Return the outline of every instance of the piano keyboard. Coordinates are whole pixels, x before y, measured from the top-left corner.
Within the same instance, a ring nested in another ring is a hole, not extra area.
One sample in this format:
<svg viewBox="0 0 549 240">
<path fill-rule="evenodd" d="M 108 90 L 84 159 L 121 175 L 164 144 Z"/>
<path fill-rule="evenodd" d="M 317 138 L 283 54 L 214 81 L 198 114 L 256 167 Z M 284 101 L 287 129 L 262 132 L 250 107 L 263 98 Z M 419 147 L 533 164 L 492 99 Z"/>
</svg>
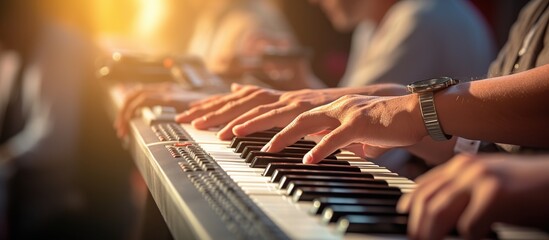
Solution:
<svg viewBox="0 0 549 240">
<path fill-rule="evenodd" d="M 287 148 L 283 154 L 271 154 L 258 152 L 261 147 L 275 133 L 269 132 L 255 134 L 249 137 L 235 139 L 231 142 L 217 140 L 214 131 L 201 131 L 184 124 L 160 123 L 149 126 L 141 118 L 132 121 L 133 138 L 130 146 L 138 168 L 144 177 L 153 196 L 170 230 L 176 239 L 361 239 L 369 238 L 380 239 L 405 239 L 407 216 L 395 212 L 395 206 L 401 194 L 413 190 L 413 182 L 371 162 L 365 161 L 347 152 L 335 153 L 317 165 L 304 165 L 300 163 L 303 155 L 314 143 L 303 140 Z M 501 239 L 543 239 L 548 236 L 514 227 L 510 232 L 502 227 L 498 234 Z"/>
</svg>

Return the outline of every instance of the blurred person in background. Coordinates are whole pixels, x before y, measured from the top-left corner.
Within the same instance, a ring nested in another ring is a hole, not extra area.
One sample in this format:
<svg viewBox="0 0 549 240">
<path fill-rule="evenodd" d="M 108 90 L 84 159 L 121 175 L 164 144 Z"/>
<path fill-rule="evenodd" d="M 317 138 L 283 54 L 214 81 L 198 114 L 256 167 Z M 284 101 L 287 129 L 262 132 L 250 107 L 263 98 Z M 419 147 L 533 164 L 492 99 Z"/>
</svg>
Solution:
<svg viewBox="0 0 549 240">
<path fill-rule="evenodd" d="M 94 139 L 89 131 L 97 132 L 100 123 L 96 121 L 104 115 L 103 104 L 98 104 L 96 87 L 92 77 L 94 48 L 87 35 L 75 25 L 61 21 L 60 16 L 47 14 L 45 9 L 58 7 L 57 11 L 65 11 L 70 4 L 63 1 L 51 1 L 45 4 L 32 0 L 20 1 L 1 1 L 0 12 L 0 177 L 0 238 L 24 239 L 39 238 L 72 239 L 76 238 L 91 239 L 118 239 L 130 237 L 129 228 L 132 222 L 132 205 L 129 200 L 128 173 L 124 174 L 124 168 L 108 162 L 124 162 L 111 160 L 112 146 L 104 145 L 109 139 Z M 78 14 L 83 15 L 86 3 L 80 2 Z M 87 100 L 86 94 L 93 94 Z"/>
<path fill-rule="evenodd" d="M 482 77 L 487 67 L 494 54 L 494 49 L 490 31 L 480 15 L 469 2 L 461 0 L 457 1 L 426 0 L 418 1 L 330 0 L 311 0 L 310 2 L 319 5 L 329 18 L 335 28 L 341 31 L 354 31 L 349 62 L 346 73 L 338 86 L 362 86 L 374 83 L 395 83 L 406 84 L 412 79 L 423 79 L 435 76 L 449 75 L 460 78 Z"/>
<path fill-rule="evenodd" d="M 197 17 L 186 54 L 197 56 L 203 59 L 208 69 L 212 72 L 222 74 L 231 70 L 232 62 L 240 58 L 261 56 L 268 47 L 279 47 L 288 48 L 295 47 L 296 42 L 284 18 L 272 0 L 225 0 L 221 1 L 211 0 L 192 0 L 190 5 L 198 11 Z"/>
</svg>

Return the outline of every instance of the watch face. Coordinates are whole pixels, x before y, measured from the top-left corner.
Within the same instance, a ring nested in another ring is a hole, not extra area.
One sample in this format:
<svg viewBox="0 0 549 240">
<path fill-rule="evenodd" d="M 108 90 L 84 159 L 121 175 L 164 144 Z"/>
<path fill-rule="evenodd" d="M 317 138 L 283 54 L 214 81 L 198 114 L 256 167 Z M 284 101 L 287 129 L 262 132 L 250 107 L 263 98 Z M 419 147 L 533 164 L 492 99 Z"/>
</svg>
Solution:
<svg viewBox="0 0 549 240">
<path fill-rule="evenodd" d="M 450 86 L 454 85 L 458 83 L 458 80 L 453 79 L 448 77 L 439 77 L 441 78 L 436 78 L 419 81 L 412 83 L 407 86 L 408 91 L 412 93 L 431 91 L 433 91 L 446 88 Z"/>
</svg>

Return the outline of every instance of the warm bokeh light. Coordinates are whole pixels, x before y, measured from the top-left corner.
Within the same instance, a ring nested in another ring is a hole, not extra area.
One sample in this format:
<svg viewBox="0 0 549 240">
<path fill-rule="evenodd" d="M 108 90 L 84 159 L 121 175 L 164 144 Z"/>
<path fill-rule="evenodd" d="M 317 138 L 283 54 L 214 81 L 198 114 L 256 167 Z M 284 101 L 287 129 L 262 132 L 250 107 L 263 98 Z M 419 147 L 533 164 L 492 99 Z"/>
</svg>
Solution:
<svg viewBox="0 0 549 240">
<path fill-rule="evenodd" d="M 101 33 L 114 34 L 112 33 L 121 34 L 129 34 L 132 30 L 130 27 L 138 12 L 138 5 L 136 0 L 119 0 L 115 1 L 107 0 L 96 0 L 92 2 L 92 22 L 96 30 Z"/>
<path fill-rule="evenodd" d="M 182 53 L 186 48 L 188 39 L 192 31 L 197 11 L 196 6 L 192 9 L 188 0 L 183 1 L 179 0 L 92 0 L 70 1 L 61 0 L 37 1 L 38 5 L 49 18 L 80 28 L 87 33 L 97 42 L 100 47 L 108 49 L 124 49 L 153 54 Z"/>
<path fill-rule="evenodd" d="M 138 13 L 135 26 L 137 34 L 141 37 L 149 38 L 151 36 L 155 35 L 159 28 L 161 23 L 164 22 L 167 14 L 167 4 L 168 4 L 166 0 L 136 0 L 138 3 Z"/>
</svg>

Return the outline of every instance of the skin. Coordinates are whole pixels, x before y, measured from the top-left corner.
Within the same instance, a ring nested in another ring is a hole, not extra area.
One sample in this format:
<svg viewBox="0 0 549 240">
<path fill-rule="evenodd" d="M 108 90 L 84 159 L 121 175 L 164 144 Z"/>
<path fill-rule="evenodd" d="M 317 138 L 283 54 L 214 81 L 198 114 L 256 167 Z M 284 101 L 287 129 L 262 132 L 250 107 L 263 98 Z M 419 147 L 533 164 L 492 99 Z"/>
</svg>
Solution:
<svg viewBox="0 0 549 240">
<path fill-rule="evenodd" d="M 114 125 L 118 137 L 123 137 L 127 135 L 129 130 L 129 123 L 139 108 L 158 105 L 176 107 L 176 110 L 182 111 L 188 108 L 189 99 L 183 99 L 179 96 L 187 96 L 190 94 L 180 94 L 182 90 L 177 85 L 169 83 L 163 83 L 161 84 L 156 84 L 140 85 L 130 90 L 126 96 L 121 108 L 118 112 Z"/>
<path fill-rule="evenodd" d="M 403 85 L 391 84 L 380 84 L 354 88 L 334 88 L 313 90 L 309 89 L 282 92 L 249 85 L 245 86 L 234 84 L 232 93 L 224 96 L 216 96 L 194 104 L 189 110 L 177 116 L 175 121 L 183 123 L 191 122 L 194 127 L 204 129 L 225 124 L 227 125 L 218 133 L 218 137 L 223 140 L 227 140 L 235 136 L 244 136 L 256 132 L 276 127 L 283 127 L 290 123 L 297 116 L 303 112 L 331 102 L 342 96 L 349 94 L 388 95 L 398 95 L 406 93 Z"/>
<path fill-rule="evenodd" d="M 357 143 L 363 144 L 365 153 L 370 149 L 400 147 L 409 146 L 421 141 L 426 134 L 426 129 L 415 126 L 421 126 L 422 122 L 418 106 L 413 100 L 413 95 L 390 97 L 367 96 L 357 95 L 347 95 L 331 103 L 311 110 L 301 114 L 271 140 L 262 150 L 269 152 L 277 152 L 308 134 L 326 133 L 315 147 L 304 156 L 303 163 L 315 163 L 335 150 Z"/>
<path fill-rule="evenodd" d="M 473 139 L 535 147 L 549 147 L 547 121 L 549 117 L 549 107 L 546 103 L 549 90 L 549 64 L 528 71 L 506 76 L 460 84 L 435 93 L 435 103 L 440 123 L 447 134 Z M 303 159 L 303 163 L 316 163 L 334 151 L 353 143 L 364 144 L 365 151 L 368 147 L 389 148 L 411 146 L 421 142 L 427 135 L 420 112 L 417 94 L 393 97 L 347 96 L 327 105 L 319 107 L 301 114 L 271 140 L 262 150 L 275 153 L 306 135 L 322 131 L 329 131 L 316 146 L 307 153 Z"/>
<path fill-rule="evenodd" d="M 549 156 L 491 155 L 458 155 L 449 162 L 434 169 L 417 179 L 417 188 L 411 193 L 403 195 L 397 206 L 398 211 L 409 214 L 408 234 L 411 239 L 443 239 L 450 230 L 456 226 L 460 234 L 466 239 L 481 239 L 485 237 L 493 223 L 499 222 L 543 228 L 547 229 L 549 209 L 546 204 L 549 199 L 549 177 L 546 172 L 549 167 Z"/>
</svg>

